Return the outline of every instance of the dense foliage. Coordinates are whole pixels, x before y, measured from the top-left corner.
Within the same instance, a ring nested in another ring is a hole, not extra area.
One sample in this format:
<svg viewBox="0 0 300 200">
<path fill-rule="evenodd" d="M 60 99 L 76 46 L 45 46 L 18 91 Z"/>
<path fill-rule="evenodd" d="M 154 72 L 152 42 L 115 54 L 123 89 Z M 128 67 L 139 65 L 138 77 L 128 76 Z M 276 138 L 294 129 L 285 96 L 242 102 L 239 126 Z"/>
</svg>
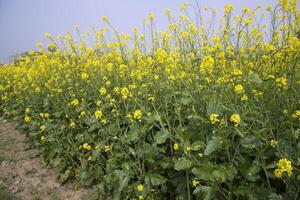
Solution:
<svg viewBox="0 0 300 200">
<path fill-rule="evenodd" d="M 0 67 L 0 111 L 3 116 L 17 120 L 28 136 L 40 150 L 46 163 L 58 169 L 62 183 L 73 178 L 83 186 L 97 185 L 101 194 L 119 199 L 295 199 L 300 198 L 300 47 L 299 33 L 300 16 L 294 0 L 281 0 L 277 6 L 267 8 L 266 13 L 270 18 L 269 25 L 261 23 L 260 6 L 254 12 L 246 8 L 242 10 L 241 16 L 233 16 L 233 6 L 225 5 L 224 16 L 221 21 L 221 27 L 214 30 L 212 21 L 206 21 L 200 16 L 204 13 L 215 15 L 214 9 L 206 8 L 200 12 L 195 5 L 197 21 L 193 22 L 186 12 L 192 6 L 185 4 L 180 7 L 184 14 L 176 21 L 169 9 L 165 10 L 171 23 L 166 31 L 155 31 L 154 14 L 150 14 L 145 26 L 149 28 L 149 34 L 142 34 L 135 28 L 132 35 L 120 33 L 113 28 L 107 18 L 102 18 L 112 28 L 96 31 L 92 48 L 85 44 L 85 34 L 77 43 L 70 33 L 55 40 L 48 32 L 45 36 L 51 41 L 47 47 L 38 44 L 39 52 L 31 51 L 10 64 Z M 114 36 L 110 37 L 110 31 L 114 31 Z"/>
</svg>

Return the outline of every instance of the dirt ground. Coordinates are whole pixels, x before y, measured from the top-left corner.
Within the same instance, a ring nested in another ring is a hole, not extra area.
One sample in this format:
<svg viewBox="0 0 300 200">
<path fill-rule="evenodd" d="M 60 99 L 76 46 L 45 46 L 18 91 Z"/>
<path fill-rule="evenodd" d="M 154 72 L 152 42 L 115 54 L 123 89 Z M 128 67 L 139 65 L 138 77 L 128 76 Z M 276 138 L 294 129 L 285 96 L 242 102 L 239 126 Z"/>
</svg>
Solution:
<svg viewBox="0 0 300 200">
<path fill-rule="evenodd" d="M 84 197 L 89 191 L 86 189 L 81 189 L 76 191 L 72 189 L 72 184 L 62 185 L 58 182 L 57 177 L 53 170 L 42 167 L 41 160 L 36 150 L 32 148 L 29 141 L 26 139 L 25 135 L 16 130 L 16 124 L 0 121 L 0 199 L 3 200 L 7 199 L 34 200 L 43 199 L 56 200 L 72 200 L 87 199 Z"/>
</svg>

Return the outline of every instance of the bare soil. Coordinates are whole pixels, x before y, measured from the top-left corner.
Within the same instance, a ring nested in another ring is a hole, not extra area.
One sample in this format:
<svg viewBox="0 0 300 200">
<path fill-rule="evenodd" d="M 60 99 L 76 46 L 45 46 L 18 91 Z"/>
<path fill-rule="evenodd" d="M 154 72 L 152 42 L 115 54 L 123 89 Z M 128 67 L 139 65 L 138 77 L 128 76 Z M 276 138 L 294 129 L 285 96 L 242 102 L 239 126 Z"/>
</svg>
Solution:
<svg viewBox="0 0 300 200">
<path fill-rule="evenodd" d="M 43 167 L 40 157 L 36 149 L 32 148 L 30 143 L 24 134 L 16 130 L 17 125 L 13 123 L 1 122 L 0 120 L 0 200 L 10 199 L 33 200 L 33 199 L 61 200 L 74 200 L 87 199 L 84 197 L 89 191 L 86 189 L 81 189 L 76 191 L 72 189 L 72 184 L 61 185 L 57 179 L 57 175 L 53 170 Z"/>
</svg>

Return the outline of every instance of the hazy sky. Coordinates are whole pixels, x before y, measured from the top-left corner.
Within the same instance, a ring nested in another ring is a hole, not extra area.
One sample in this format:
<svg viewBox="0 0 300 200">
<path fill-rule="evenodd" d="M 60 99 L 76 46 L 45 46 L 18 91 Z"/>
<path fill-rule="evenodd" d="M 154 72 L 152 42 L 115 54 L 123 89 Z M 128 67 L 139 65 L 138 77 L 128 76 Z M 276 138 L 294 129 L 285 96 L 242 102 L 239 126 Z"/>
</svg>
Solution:
<svg viewBox="0 0 300 200">
<path fill-rule="evenodd" d="M 58 34 L 65 34 L 67 30 L 73 30 L 74 25 L 79 25 L 81 31 L 85 31 L 90 29 L 94 26 L 99 27 L 104 25 L 101 20 L 102 16 L 107 16 L 112 24 L 117 27 L 123 32 L 131 32 L 133 26 L 142 27 L 143 18 L 147 16 L 149 12 L 155 13 L 155 19 L 158 29 L 167 25 L 167 20 L 164 13 L 166 8 L 170 8 L 175 15 L 179 15 L 179 6 L 184 2 L 195 3 L 195 0 L 0 0 L 0 61 L 7 63 L 12 56 L 19 52 L 27 51 L 34 48 L 37 42 L 47 43 L 44 34 L 48 32 L 55 36 Z M 260 4 L 264 7 L 270 4 L 275 4 L 276 0 L 197 0 L 201 6 L 207 5 L 216 9 L 221 13 L 225 4 L 233 4 L 237 11 L 244 7 L 254 8 Z"/>
</svg>

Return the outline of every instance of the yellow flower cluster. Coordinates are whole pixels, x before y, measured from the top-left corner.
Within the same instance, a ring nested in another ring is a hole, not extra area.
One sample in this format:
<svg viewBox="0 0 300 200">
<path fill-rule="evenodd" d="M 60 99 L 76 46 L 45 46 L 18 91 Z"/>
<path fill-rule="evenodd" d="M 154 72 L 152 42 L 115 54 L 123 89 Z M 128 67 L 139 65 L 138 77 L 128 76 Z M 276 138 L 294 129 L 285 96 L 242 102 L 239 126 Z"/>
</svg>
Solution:
<svg viewBox="0 0 300 200">
<path fill-rule="evenodd" d="M 45 131 L 47 127 L 45 125 L 41 125 L 40 128 L 40 129 L 41 132 Z"/>
<path fill-rule="evenodd" d="M 31 119 L 27 114 L 24 118 L 25 123 L 29 123 Z"/>
<path fill-rule="evenodd" d="M 178 151 L 180 147 L 178 143 L 174 143 L 173 148 L 175 151 Z"/>
<path fill-rule="evenodd" d="M 97 110 L 97 112 L 96 110 L 94 114 L 96 119 L 98 120 L 102 118 L 103 114 L 101 110 Z"/>
<path fill-rule="evenodd" d="M 75 128 L 76 123 L 72 120 L 71 119 L 69 124 L 70 128 Z"/>
<path fill-rule="evenodd" d="M 293 168 L 290 160 L 289 160 L 285 158 L 284 159 L 280 159 L 277 164 L 277 169 L 274 170 L 274 175 L 278 178 L 282 178 L 283 174 L 286 172 L 289 177 L 293 174 L 292 173 Z"/>
<path fill-rule="evenodd" d="M 50 114 L 48 113 L 40 113 L 40 117 L 42 118 L 46 118 L 46 119 L 50 117 Z"/>
<path fill-rule="evenodd" d="M 104 152 L 109 152 L 110 150 L 110 146 L 109 145 L 105 145 L 104 148 Z"/>
<path fill-rule="evenodd" d="M 240 120 L 240 115 L 238 114 L 232 114 L 230 118 L 230 121 L 234 123 L 236 127 L 237 126 L 240 124 L 241 118 Z"/>
<path fill-rule="evenodd" d="M 70 104 L 73 106 L 77 106 L 79 103 L 78 99 L 74 99 L 73 102 L 72 100 Z"/>
<path fill-rule="evenodd" d="M 277 88 L 286 89 L 287 89 L 287 79 L 284 77 L 279 77 L 281 78 L 277 78 L 275 82 L 277 83 L 275 84 L 279 87 Z"/>
<path fill-rule="evenodd" d="M 100 95 L 104 95 L 108 92 L 107 91 L 103 86 L 99 91 Z"/>
<path fill-rule="evenodd" d="M 300 110 L 296 110 L 292 115 L 292 118 L 299 119 L 300 121 Z"/>
<path fill-rule="evenodd" d="M 142 192 L 144 190 L 144 186 L 142 184 L 138 184 L 136 187 L 136 188 L 138 192 Z"/>
<path fill-rule="evenodd" d="M 87 143 L 84 143 L 82 146 L 83 149 L 88 150 L 92 150 L 92 146 Z"/>
<path fill-rule="evenodd" d="M 214 124 L 220 121 L 219 116 L 218 114 L 214 113 L 213 112 L 210 116 L 210 120 L 212 124 Z"/>
<path fill-rule="evenodd" d="M 142 111 L 140 110 L 135 110 L 133 116 L 133 118 L 139 121 L 140 122 L 142 118 Z"/>
<path fill-rule="evenodd" d="M 238 94 L 244 93 L 244 87 L 240 84 L 239 84 L 235 86 L 234 89 L 235 93 Z"/>
</svg>

